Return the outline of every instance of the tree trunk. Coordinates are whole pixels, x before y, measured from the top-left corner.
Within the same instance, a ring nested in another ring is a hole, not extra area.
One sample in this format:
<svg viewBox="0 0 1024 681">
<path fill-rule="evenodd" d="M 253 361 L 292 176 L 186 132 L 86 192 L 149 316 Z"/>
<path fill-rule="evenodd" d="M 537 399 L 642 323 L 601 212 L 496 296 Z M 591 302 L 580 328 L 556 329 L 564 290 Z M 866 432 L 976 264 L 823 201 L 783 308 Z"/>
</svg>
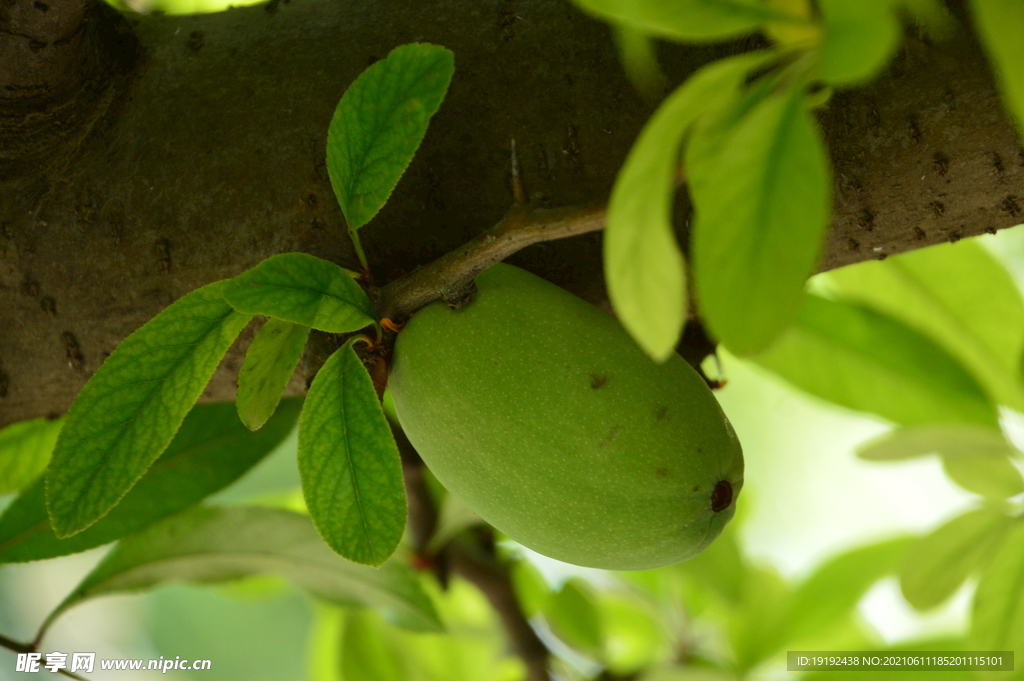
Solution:
<svg viewBox="0 0 1024 681">
<path fill-rule="evenodd" d="M 356 260 L 326 174 L 324 137 L 339 96 L 364 68 L 399 44 L 423 40 L 454 50 L 457 70 L 449 94 L 392 200 L 361 233 L 377 282 L 386 282 L 440 256 L 498 221 L 510 206 L 509 139 L 518 143 L 527 191 L 538 204 L 558 206 L 605 201 L 617 171 L 652 108 L 637 97 L 621 72 L 608 28 L 562 0 L 277 0 L 265 5 L 188 17 L 124 16 L 86 0 L 0 0 L 0 424 L 65 411 L 84 382 L 119 341 L 178 297 L 206 283 L 232 276 L 277 252 L 304 251 L 356 269 Z M 870 86 L 836 95 L 820 116 L 831 149 L 836 181 L 833 223 L 821 267 L 826 269 L 1021 223 L 1024 198 L 1024 154 L 1001 107 L 988 66 L 963 15 L 961 31 L 942 44 L 910 36 L 884 76 Z M 529 247 L 514 261 L 598 304 L 604 300 L 599 233 Z M 737 46 L 697 47 L 662 46 L 661 57 L 673 82 Z M 239 356 L 233 352 L 205 394 L 210 400 L 231 398 Z"/>
</svg>

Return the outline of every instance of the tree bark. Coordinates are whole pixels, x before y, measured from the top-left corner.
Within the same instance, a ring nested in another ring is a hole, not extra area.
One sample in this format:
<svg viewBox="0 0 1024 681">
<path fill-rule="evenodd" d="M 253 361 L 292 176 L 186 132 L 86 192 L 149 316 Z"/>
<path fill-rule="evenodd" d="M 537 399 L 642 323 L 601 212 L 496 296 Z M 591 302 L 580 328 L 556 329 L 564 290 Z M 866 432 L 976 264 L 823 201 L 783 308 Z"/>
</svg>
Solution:
<svg viewBox="0 0 1024 681">
<path fill-rule="evenodd" d="M 376 281 L 382 284 L 441 256 L 499 221 L 511 204 L 508 140 L 516 138 L 528 192 L 536 205 L 565 206 L 603 203 L 632 142 L 652 109 L 633 93 L 618 64 L 608 29 L 563 0 L 291 0 L 196 17 L 124 16 L 86 0 L 0 0 L 0 424 L 66 411 L 81 386 L 118 342 L 176 298 L 206 283 L 232 276 L 274 253 L 303 250 L 354 269 L 358 266 L 326 174 L 324 145 L 329 119 L 341 94 L 366 66 L 403 42 L 429 41 L 450 47 L 456 55 L 456 76 L 419 152 L 386 207 L 361 233 Z M 833 157 L 836 180 L 833 223 L 821 265 L 822 270 L 1010 226 L 1024 220 L 1024 153 L 1000 105 L 988 65 L 962 15 L 955 37 L 939 44 L 910 35 L 888 71 L 871 86 L 837 94 L 819 116 Z M 604 302 L 599 233 L 531 246 L 511 259 L 595 303 Z M 660 56 L 672 81 L 678 83 L 701 64 L 737 48 L 663 46 Z M 225 361 L 206 393 L 208 399 L 231 399 L 239 360 L 237 349 Z"/>
</svg>

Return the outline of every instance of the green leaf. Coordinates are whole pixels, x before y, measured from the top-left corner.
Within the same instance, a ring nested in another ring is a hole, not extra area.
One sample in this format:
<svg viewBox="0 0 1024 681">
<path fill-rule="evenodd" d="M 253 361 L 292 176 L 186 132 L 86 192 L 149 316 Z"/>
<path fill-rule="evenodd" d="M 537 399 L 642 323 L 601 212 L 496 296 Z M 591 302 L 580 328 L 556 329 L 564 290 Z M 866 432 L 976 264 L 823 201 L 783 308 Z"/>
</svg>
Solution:
<svg viewBox="0 0 1024 681">
<path fill-rule="evenodd" d="M 747 568 L 735 536 L 734 525 L 728 525 L 719 538 L 699 555 L 676 565 L 673 569 L 694 580 L 718 595 L 727 603 L 734 605 L 739 603 L 743 596 L 743 585 Z"/>
<path fill-rule="evenodd" d="M 454 72 L 453 52 L 439 46 L 422 42 L 398 46 L 384 59 L 367 68 L 347 89 L 336 108 L 329 127 L 327 145 L 327 167 L 333 188 L 352 234 L 371 220 L 385 203 L 410 162 L 425 135 L 430 119 L 439 108 Z"/>
<path fill-rule="evenodd" d="M 238 311 L 253 315 L 260 314 L 331 333 L 345 333 L 355 331 L 374 323 L 376 314 L 365 292 L 343 269 L 332 263 L 304 253 L 288 253 L 270 257 L 230 281 L 225 294 L 228 303 Z"/>
<path fill-rule="evenodd" d="M 228 282 L 222 281 L 207 285 L 181 298 L 121 342 L 82 389 L 68 413 L 47 472 L 47 503 L 51 523 L 58 537 L 65 538 L 83 530 L 110 511 L 163 452 L 229 348 L 251 317 L 234 311 L 223 299 Z"/>
<path fill-rule="evenodd" d="M 745 676 L 744 672 L 754 667 L 762 660 L 774 654 L 784 642 L 787 609 L 791 596 L 790 589 L 782 578 L 772 569 L 752 566 L 745 574 L 742 603 L 727 623 L 740 678 Z"/>
<path fill-rule="evenodd" d="M 166 519 L 122 540 L 48 617 L 45 626 L 73 606 L 102 595 L 148 589 L 169 581 L 213 583 L 264 573 L 279 574 L 324 600 L 344 605 L 356 604 L 381 609 L 405 627 L 422 631 L 438 631 L 442 627 L 435 611 L 412 569 L 400 561 L 391 561 L 376 569 L 348 562 L 326 547 L 306 515 L 263 507 L 205 507 L 199 506 Z"/>
<path fill-rule="evenodd" d="M 969 576 L 987 562 L 1002 542 L 1007 531 L 1012 526 L 1012 520 L 997 508 L 981 507 L 959 516 L 918 540 L 907 549 L 899 569 L 900 586 L 904 597 L 915 609 L 923 611 L 935 607 L 950 597 Z"/>
<path fill-rule="evenodd" d="M 1024 29 L 1024 3 L 1019 0 L 972 0 L 970 4 L 973 12 L 974 22 L 998 78 L 1005 105 L 1016 121 L 1019 131 L 1024 131 L 1024 43 L 1021 39 L 1021 33 Z"/>
<path fill-rule="evenodd" d="M 821 634 L 831 627 L 842 624 L 855 608 L 869 588 L 880 579 L 894 573 L 901 559 L 913 539 L 906 537 L 900 537 L 853 550 L 828 560 L 818 567 L 793 593 L 785 619 L 786 641 L 793 642 Z"/>
<path fill-rule="evenodd" d="M 605 653 L 603 663 L 619 677 L 628 677 L 645 669 L 668 653 L 668 638 L 652 612 L 635 598 L 630 598 L 620 593 L 601 591 L 595 600 L 603 633 Z"/>
<path fill-rule="evenodd" d="M 691 250 L 698 304 L 711 333 L 734 354 L 743 355 L 764 350 L 797 315 L 805 281 L 816 267 L 828 223 L 831 181 L 828 158 L 817 127 L 803 100 L 803 87 L 795 81 L 785 90 L 769 93 L 722 132 L 712 132 L 720 123 L 709 115 L 710 126 L 699 126 L 685 155 L 695 213 Z M 747 107 L 751 102 L 742 100 L 737 105 Z"/>
<path fill-rule="evenodd" d="M 803 390 L 845 407 L 874 413 L 896 423 L 912 425 L 948 421 L 975 423 L 997 429 L 997 411 L 982 389 L 957 361 L 926 337 L 896 320 L 863 306 L 807 295 L 798 320 L 769 350 L 752 359 Z"/>
<path fill-rule="evenodd" d="M 999 500 L 1014 496 L 1024 491 L 1024 478 L 1007 456 L 990 455 L 964 456 L 943 455 L 942 459 L 945 472 L 952 480 L 965 489 L 993 500 Z"/>
<path fill-rule="evenodd" d="M 346 680 L 405 681 L 409 678 L 405 671 L 401 656 L 397 655 L 393 642 L 389 640 L 386 624 L 371 612 L 352 612 L 346 614 L 341 642 L 341 656 L 342 678 Z"/>
<path fill-rule="evenodd" d="M 1024 523 L 1017 521 L 1009 529 L 1000 547 L 981 575 L 975 593 L 970 637 L 973 650 L 1019 650 L 1024 642 Z"/>
<path fill-rule="evenodd" d="M 351 341 L 331 356 L 319 371 L 310 388 L 301 416 L 298 451 L 299 466 L 305 500 L 314 523 L 328 545 L 344 557 L 359 563 L 379 566 L 393 553 L 403 533 L 406 517 L 406 500 L 399 452 L 369 376 L 355 352 Z"/>
<path fill-rule="evenodd" d="M 889 461 L 909 459 L 932 454 L 940 454 L 959 457 L 992 456 L 1005 456 L 1016 451 L 1006 440 L 1001 431 L 995 428 L 963 423 L 936 423 L 924 425 L 899 428 L 860 445 L 856 455 L 864 460 L 879 461 Z"/>
<path fill-rule="evenodd" d="M 619 25 L 612 28 L 620 60 L 627 77 L 640 95 L 649 102 L 656 103 L 662 99 L 669 87 L 667 78 L 661 68 L 657 58 L 657 46 L 655 40 L 641 31 L 627 25 Z"/>
<path fill-rule="evenodd" d="M 525 559 L 521 559 L 514 562 L 510 569 L 510 576 L 516 598 L 525 616 L 530 619 L 545 609 L 551 595 L 550 587 L 544 577 L 530 561 Z"/>
<path fill-rule="evenodd" d="M 891 57 L 900 40 L 901 29 L 890 0 L 819 0 L 819 6 L 824 17 L 825 35 L 821 50 L 818 71 L 823 81 L 837 85 L 850 84 L 869 80 L 881 70 Z"/>
<path fill-rule="evenodd" d="M 269 319 L 260 329 L 248 349 L 238 376 L 237 411 L 243 423 L 251 430 L 256 430 L 263 426 L 274 413 L 299 360 L 311 328 L 278 319 Z"/>
<path fill-rule="evenodd" d="M 604 636 L 598 611 L 588 584 L 579 578 L 574 577 L 567 580 L 559 591 L 551 595 L 544 610 L 545 617 L 555 633 L 566 643 L 593 656 L 599 656 L 603 648 Z"/>
<path fill-rule="evenodd" d="M 673 352 L 686 318 L 685 264 L 673 231 L 671 216 L 675 182 L 682 139 L 698 116 L 734 92 L 750 69 L 764 61 L 766 55 L 758 53 L 719 61 L 700 70 L 664 102 L 644 128 L 620 171 L 611 195 L 604 238 L 604 266 L 610 298 L 620 320 L 645 351 L 657 361 L 664 361 Z"/>
<path fill-rule="evenodd" d="M 105 544 L 137 531 L 154 522 L 197 503 L 236 480 L 272 451 L 289 433 L 296 423 L 302 402 L 298 399 L 287 399 L 260 433 L 251 433 L 237 420 L 233 403 L 198 405 L 189 412 L 177 434 L 162 455 L 110 513 L 85 530 L 67 539 L 58 539 L 51 528 L 46 513 L 43 480 L 39 480 L 20 495 L 0 517 L 0 563 L 29 561 L 70 554 Z"/>
<path fill-rule="evenodd" d="M 822 277 L 825 286 L 839 296 L 867 304 L 927 334 L 968 368 L 997 402 L 1024 412 L 1024 391 L 1015 373 L 1024 345 L 1024 300 L 1005 267 L 974 238 L 920 249 L 881 261 L 870 261 L 832 271 Z"/>
<path fill-rule="evenodd" d="M 770 21 L 795 21 L 790 17 L 786 16 L 759 0 L 573 0 L 584 10 L 604 20 L 638 29 L 650 35 L 663 37 L 679 41 L 716 40 L 754 32 Z"/>
<path fill-rule="evenodd" d="M 36 418 L 11 424 L 0 430 L 0 495 L 20 490 L 30 483 L 44 471 L 51 457 L 58 435 L 63 424 L 63 419 Z"/>
</svg>

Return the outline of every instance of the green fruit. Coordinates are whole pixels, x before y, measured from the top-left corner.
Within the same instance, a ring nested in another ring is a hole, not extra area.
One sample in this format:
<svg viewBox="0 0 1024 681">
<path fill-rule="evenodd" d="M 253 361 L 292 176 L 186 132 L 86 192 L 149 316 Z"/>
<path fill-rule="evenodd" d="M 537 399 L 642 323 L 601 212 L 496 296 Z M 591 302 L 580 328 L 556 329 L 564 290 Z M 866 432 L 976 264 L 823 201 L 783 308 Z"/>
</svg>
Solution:
<svg viewBox="0 0 1024 681">
<path fill-rule="evenodd" d="M 539 553 L 577 565 L 622 570 L 647 569 L 681 561 L 699 553 L 715 538 L 734 513 L 734 501 L 742 485 L 743 463 L 740 445 L 718 403 L 700 376 L 676 354 L 663 364 L 655 364 L 637 346 L 616 319 L 554 285 L 513 266 L 498 264 L 478 276 L 476 300 L 457 312 L 437 301 L 418 312 L 398 335 L 389 384 L 399 419 L 409 438 L 440 482 L 498 530 Z"/>
</svg>

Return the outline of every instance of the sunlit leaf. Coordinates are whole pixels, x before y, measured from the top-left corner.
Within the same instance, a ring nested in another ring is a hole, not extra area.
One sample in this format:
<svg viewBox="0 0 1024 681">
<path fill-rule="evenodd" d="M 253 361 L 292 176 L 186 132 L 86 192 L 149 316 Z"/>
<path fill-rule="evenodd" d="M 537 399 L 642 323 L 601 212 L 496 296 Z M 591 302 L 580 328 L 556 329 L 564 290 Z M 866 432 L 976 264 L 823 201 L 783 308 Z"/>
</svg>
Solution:
<svg viewBox="0 0 1024 681">
<path fill-rule="evenodd" d="M 901 537 L 853 550 L 828 560 L 816 568 L 814 572 L 802 582 L 793 594 L 785 620 L 785 629 L 788 641 L 796 641 L 814 635 L 819 635 L 830 627 L 840 624 L 848 617 L 871 586 L 880 579 L 895 572 L 912 539 Z"/>
<path fill-rule="evenodd" d="M 343 269 L 332 263 L 304 253 L 287 253 L 270 257 L 230 281 L 225 293 L 228 303 L 238 311 L 253 315 L 259 314 L 332 333 L 354 332 L 375 322 L 375 312 L 365 292 Z"/>
<path fill-rule="evenodd" d="M 596 656 L 601 653 L 604 642 L 604 634 L 596 605 L 589 586 L 579 578 L 571 578 L 563 584 L 561 589 L 550 597 L 544 611 L 545 616 L 552 629 L 563 641 L 580 650 Z"/>
<path fill-rule="evenodd" d="M 1024 130 L 1024 43 L 1021 39 L 1021 33 L 1024 29 L 1024 3 L 1019 0 L 971 0 L 970 5 L 973 12 L 975 26 L 997 74 L 1001 91 L 1006 107 L 1015 119 L 1020 130 Z"/>
<path fill-rule="evenodd" d="M 801 389 L 845 407 L 874 413 L 900 424 L 922 424 L 949 421 L 975 423 L 997 429 L 997 411 L 983 390 L 958 362 L 928 338 L 892 318 L 862 306 L 807 295 L 797 322 L 768 350 L 752 359 Z"/>
<path fill-rule="evenodd" d="M 841 297 L 865 303 L 927 334 L 965 365 L 998 403 L 1024 411 L 1024 393 L 1016 370 L 1024 345 L 1024 301 L 1005 267 L 974 239 L 966 239 L 953 244 L 938 245 L 916 250 L 880 261 L 870 261 L 838 269 L 822 276 L 826 287 Z"/>
<path fill-rule="evenodd" d="M 261 428 L 273 414 L 302 354 L 310 328 L 277 319 L 269 319 L 259 330 L 247 351 L 238 376 L 237 411 L 243 423 L 252 431 Z"/>
<path fill-rule="evenodd" d="M 5 494 L 22 489 L 38 477 L 45 469 L 51 457 L 63 420 L 57 419 L 36 418 L 11 424 L 0 430 L 0 495 Z"/>
<path fill-rule="evenodd" d="M 574 0 L 582 9 L 605 20 L 639 29 L 651 35 L 682 41 L 714 40 L 756 31 L 765 23 L 772 20 L 787 21 L 793 19 L 776 11 L 760 0 Z"/>
<path fill-rule="evenodd" d="M 665 360 L 674 349 L 685 321 L 687 304 L 684 260 L 672 228 L 671 212 L 682 139 L 695 120 L 715 104 L 732 95 L 750 69 L 766 58 L 763 54 L 741 56 L 716 62 L 700 70 L 664 102 L 644 128 L 620 171 L 610 199 L 604 239 L 604 266 L 610 299 L 620 320 L 645 351 L 659 362 Z"/>
<path fill-rule="evenodd" d="M 234 506 L 230 507 L 196 507 L 150 526 L 140 533 L 124 539 L 95 567 L 47 619 L 47 625 L 62 613 L 83 601 L 103 595 L 147 589 L 169 581 L 182 581 L 205 583 L 225 581 L 260 573 L 280 574 L 324 600 L 346 605 L 363 605 L 380 609 L 406 627 L 424 631 L 435 631 L 441 628 L 436 612 L 411 568 L 399 561 L 391 561 L 377 569 L 349 562 L 335 554 L 324 544 L 307 516 L 271 508 Z"/>
<path fill-rule="evenodd" d="M 337 106 L 329 126 L 327 142 L 327 168 L 332 186 L 346 219 L 351 234 L 371 220 L 385 203 L 407 167 L 425 135 L 430 119 L 439 108 L 454 72 L 454 59 L 452 51 L 425 42 L 397 46 L 388 55 L 368 68 L 348 87 Z"/>
<path fill-rule="evenodd" d="M 744 599 L 728 622 L 730 638 L 738 669 L 741 673 L 752 668 L 762 660 L 774 654 L 784 641 L 786 620 L 791 594 L 790 589 L 782 578 L 771 568 L 752 567 L 746 571 L 743 590 Z"/>
<path fill-rule="evenodd" d="M 401 538 L 406 520 L 406 499 L 399 453 L 370 378 L 350 342 L 333 354 L 318 372 L 310 388 L 302 412 L 299 436 L 298 457 L 304 495 L 313 521 L 329 546 L 346 558 L 363 564 L 380 565 L 393 553 Z"/>
<path fill-rule="evenodd" d="M 226 352 L 250 317 L 234 311 L 223 299 L 228 282 L 215 282 L 182 297 L 124 340 L 104 362 L 75 399 L 60 434 L 47 473 L 47 503 L 51 523 L 58 537 L 66 537 L 81 531 L 109 512 L 164 451 Z"/>
<path fill-rule="evenodd" d="M 678 667 L 661 667 L 650 670 L 640 677 L 640 681 L 733 681 L 738 677 L 723 670 L 690 666 L 680 666 Z"/>
<path fill-rule="evenodd" d="M 981 507 L 957 517 L 912 544 L 905 553 L 899 569 L 900 584 L 903 595 L 914 608 L 922 611 L 937 606 L 951 596 L 964 581 L 987 560 L 1001 543 L 1012 522 L 1009 516 L 995 508 Z"/>
<path fill-rule="evenodd" d="M 547 582 L 534 565 L 527 560 L 522 559 L 516 561 L 511 568 L 511 578 L 513 587 L 518 603 L 527 617 L 532 617 L 546 608 L 551 596 L 551 590 Z"/>
<path fill-rule="evenodd" d="M 403 681 L 409 678 L 404 669 L 402 658 L 388 639 L 386 629 L 387 625 L 372 611 L 347 613 L 345 617 L 340 651 L 342 676 L 344 680 Z"/>
<path fill-rule="evenodd" d="M 699 583 L 714 592 L 726 602 L 732 604 L 739 603 L 741 599 L 746 567 L 744 560 L 735 536 L 734 524 L 726 527 L 721 536 L 699 555 L 676 565 L 673 569 Z"/>
<path fill-rule="evenodd" d="M 994 500 L 999 500 L 1014 496 L 1024 491 L 1024 478 L 1007 456 L 993 455 L 963 456 L 946 455 L 942 457 L 944 471 L 955 482 L 963 488 Z"/>
<path fill-rule="evenodd" d="M 890 0 L 819 0 L 819 5 L 824 19 L 825 35 L 821 50 L 818 73 L 825 82 L 839 85 L 864 81 L 872 77 L 888 62 L 899 42 L 901 29 Z"/>
<path fill-rule="evenodd" d="M 1014 522 L 1007 532 L 999 549 L 981 574 L 974 598 L 970 638 L 975 650 L 1019 650 L 1024 642 L 1024 523 Z"/>
<path fill-rule="evenodd" d="M 698 304 L 711 334 L 735 354 L 744 355 L 764 350 L 797 315 L 805 281 L 817 264 L 828 222 L 832 181 L 828 159 L 819 130 L 803 99 L 803 88 L 795 84 L 752 101 L 742 97 L 735 106 L 751 107 L 729 126 L 730 112 L 704 118 L 710 123 L 698 127 L 686 152 L 686 165 L 695 214 L 692 226 L 691 250 Z"/>
<path fill-rule="evenodd" d="M 47 519 L 42 478 L 25 490 L 0 517 L 0 563 L 36 560 L 79 552 L 113 541 L 199 502 L 234 481 L 270 453 L 292 430 L 298 418 L 302 400 L 290 399 L 284 401 L 278 411 L 259 433 L 250 432 L 236 418 L 234 405 L 230 403 L 198 405 L 189 412 L 167 449 L 112 511 L 87 529 L 67 539 L 57 539 Z"/>
<path fill-rule="evenodd" d="M 898 428 L 862 444 L 858 447 L 857 454 L 862 459 L 874 461 L 889 461 L 909 459 L 932 454 L 941 454 L 960 457 L 987 456 L 1004 457 L 1017 451 L 1006 440 L 1001 431 L 996 428 L 964 423 L 934 423 L 923 425 Z"/>
<path fill-rule="evenodd" d="M 622 594 L 613 592 L 600 592 L 596 599 L 604 640 L 604 662 L 609 669 L 618 675 L 627 677 L 647 668 L 660 659 L 668 657 L 669 640 L 653 613 L 635 598 L 629 598 Z"/>
</svg>

